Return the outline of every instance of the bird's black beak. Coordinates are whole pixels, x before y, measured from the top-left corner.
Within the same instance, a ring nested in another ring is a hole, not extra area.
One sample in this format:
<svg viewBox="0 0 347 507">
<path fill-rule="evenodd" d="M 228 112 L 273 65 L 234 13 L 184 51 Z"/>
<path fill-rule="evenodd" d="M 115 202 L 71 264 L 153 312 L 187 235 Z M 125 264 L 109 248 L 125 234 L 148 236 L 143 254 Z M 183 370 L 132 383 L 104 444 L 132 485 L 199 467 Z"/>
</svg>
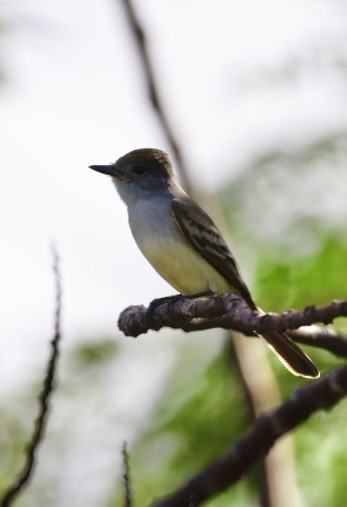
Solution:
<svg viewBox="0 0 347 507">
<path fill-rule="evenodd" d="M 118 171 L 117 170 L 115 167 L 115 164 L 112 164 L 108 165 L 92 165 L 88 167 L 100 173 L 112 176 L 116 176 Z"/>
</svg>

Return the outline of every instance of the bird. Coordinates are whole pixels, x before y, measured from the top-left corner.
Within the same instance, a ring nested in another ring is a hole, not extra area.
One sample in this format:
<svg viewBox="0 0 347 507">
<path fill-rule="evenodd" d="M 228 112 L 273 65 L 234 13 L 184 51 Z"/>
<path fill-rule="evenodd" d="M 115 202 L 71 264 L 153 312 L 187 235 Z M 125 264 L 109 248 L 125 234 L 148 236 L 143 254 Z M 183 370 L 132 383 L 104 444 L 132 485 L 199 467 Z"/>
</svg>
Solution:
<svg viewBox="0 0 347 507">
<path fill-rule="evenodd" d="M 143 148 L 131 151 L 109 165 L 89 165 L 93 170 L 111 177 L 120 197 L 127 207 L 129 225 L 136 244 L 144 256 L 162 278 L 168 282 L 183 297 L 198 297 L 202 295 L 214 295 L 229 292 L 236 292 L 244 300 L 251 310 L 263 313 L 255 303 L 241 275 L 236 261 L 220 231 L 208 214 L 182 189 L 177 180 L 169 155 L 160 149 L 152 148 Z M 320 374 L 316 366 L 295 342 L 285 332 L 267 331 L 261 335 L 288 370 L 295 375 L 310 378 L 317 378 Z"/>
</svg>

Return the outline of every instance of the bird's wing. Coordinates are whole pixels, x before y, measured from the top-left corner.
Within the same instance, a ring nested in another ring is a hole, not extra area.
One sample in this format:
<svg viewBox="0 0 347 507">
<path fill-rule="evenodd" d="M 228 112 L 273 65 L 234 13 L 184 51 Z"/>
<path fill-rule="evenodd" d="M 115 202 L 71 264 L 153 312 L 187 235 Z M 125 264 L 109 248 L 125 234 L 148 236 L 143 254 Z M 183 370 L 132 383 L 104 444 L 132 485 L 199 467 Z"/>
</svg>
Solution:
<svg viewBox="0 0 347 507">
<path fill-rule="evenodd" d="M 251 309 L 257 309 L 248 290 L 241 277 L 235 260 L 224 240 L 219 230 L 210 218 L 194 201 L 187 197 L 179 197 L 173 199 L 172 204 L 173 215 L 180 230 L 189 243 L 230 283 L 231 288 L 237 291 L 243 299 L 247 302 Z M 319 377 L 319 371 L 309 358 L 303 352 L 285 333 L 279 333 L 270 331 L 263 334 L 270 347 L 292 373 L 310 378 L 315 378 Z"/>
<path fill-rule="evenodd" d="M 180 197 L 172 199 L 172 209 L 174 218 L 181 232 L 188 241 L 201 255 L 208 262 L 230 283 L 231 288 L 238 292 L 246 301 L 251 308 L 256 308 L 248 289 L 241 277 L 235 260 L 217 227 L 204 210 L 188 197 Z"/>
</svg>

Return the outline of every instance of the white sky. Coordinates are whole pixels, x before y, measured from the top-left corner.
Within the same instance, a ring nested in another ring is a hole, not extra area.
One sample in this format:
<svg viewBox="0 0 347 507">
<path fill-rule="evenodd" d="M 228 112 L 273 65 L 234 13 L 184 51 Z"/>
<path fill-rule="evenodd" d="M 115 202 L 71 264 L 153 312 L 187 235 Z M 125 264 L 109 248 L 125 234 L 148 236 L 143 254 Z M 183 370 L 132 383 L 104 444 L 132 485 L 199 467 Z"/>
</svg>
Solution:
<svg viewBox="0 0 347 507">
<path fill-rule="evenodd" d="M 0 39 L 0 60 L 8 80 L 0 90 L 0 132 L 1 146 L 0 221 L 1 239 L 0 262 L 0 384 L 3 389 L 33 375 L 32 368 L 42 363 L 52 328 L 54 296 L 49 245 L 54 239 L 62 259 L 65 344 L 73 343 L 75 339 L 101 334 L 114 335 L 119 311 L 130 304 L 143 303 L 172 292 L 140 255 L 130 235 L 125 210 L 110 182 L 86 168 L 92 163 L 109 163 L 131 149 L 149 146 L 167 149 L 155 117 L 147 102 L 141 72 L 124 17 L 120 2 L 109 0 L 58 0 L 2 0 L 1 11 L 11 23 L 11 30 Z M 160 85 L 169 112 L 195 180 L 202 187 L 212 189 L 227 179 L 244 162 L 260 151 L 271 147 L 303 143 L 315 136 L 347 125 L 346 88 L 336 72 L 327 70 L 330 52 L 343 52 L 347 24 L 346 7 L 343 1 L 303 0 L 280 1 L 276 0 L 142 0 L 137 2 L 140 14 L 148 27 Z M 301 68 L 289 82 L 281 77 L 283 72 L 289 72 L 296 64 Z M 306 70 L 313 52 L 316 56 L 316 67 Z"/>
</svg>

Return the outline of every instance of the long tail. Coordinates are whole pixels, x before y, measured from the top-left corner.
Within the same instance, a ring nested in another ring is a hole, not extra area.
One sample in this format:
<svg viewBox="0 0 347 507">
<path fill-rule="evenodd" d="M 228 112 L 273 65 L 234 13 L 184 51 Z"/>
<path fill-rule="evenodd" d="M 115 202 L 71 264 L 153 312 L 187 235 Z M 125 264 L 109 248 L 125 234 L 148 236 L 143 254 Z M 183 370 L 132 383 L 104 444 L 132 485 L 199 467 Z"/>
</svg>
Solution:
<svg viewBox="0 0 347 507">
<path fill-rule="evenodd" d="M 274 332 L 272 331 L 262 335 L 271 349 L 288 370 L 295 375 L 310 378 L 318 378 L 320 374 L 319 370 L 311 360 L 291 338 L 285 333 Z"/>
</svg>

